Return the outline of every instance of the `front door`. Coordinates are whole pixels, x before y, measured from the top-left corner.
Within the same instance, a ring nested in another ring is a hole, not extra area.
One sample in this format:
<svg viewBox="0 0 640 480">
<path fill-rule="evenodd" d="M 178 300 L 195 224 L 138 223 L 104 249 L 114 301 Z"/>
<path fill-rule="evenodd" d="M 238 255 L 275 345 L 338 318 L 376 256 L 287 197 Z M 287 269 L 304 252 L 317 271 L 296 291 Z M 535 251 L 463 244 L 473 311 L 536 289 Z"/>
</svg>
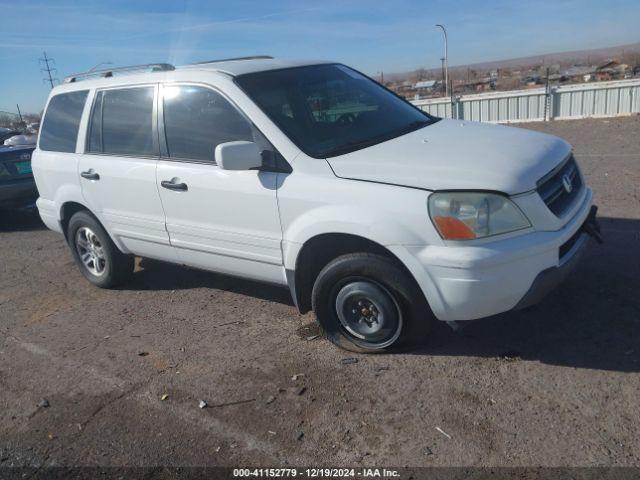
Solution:
<svg viewBox="0 0 640 480">
<path fill-rule="evenodd" d="M 157 164 L 157 183 L 166 217 L 166 226 L 172 245 L 182 263 L 202 268 L 277 283 L 285 283 L 281 249 L 281 231 L 276 192 L 280 173 L 256 171 L 224 171 L 215 164 L 214 151 L 217 144 L 237 140 L 264 142 L 254 127 L 224 96 L 209 87 L 184 85 L 161 86 L 160 117 L 167 143 L 162 145 L 164 155 Z"/>
<path fill-rule="evenodd" d="M 136 87 L 115 88 L 96 91 L 88 130 L 85 153 L 79 161 L 79 172 L 83 195 L 89 206 L 100 218 L 109 232 L 129 251 L 138 255 L 176 261 L 175 252 L 170 246 L 161 202 L 156 183 L 156 171 L 158 160 L 158 144 L 154 120 L 157 90 L 156 84 Z"/>
</svg>

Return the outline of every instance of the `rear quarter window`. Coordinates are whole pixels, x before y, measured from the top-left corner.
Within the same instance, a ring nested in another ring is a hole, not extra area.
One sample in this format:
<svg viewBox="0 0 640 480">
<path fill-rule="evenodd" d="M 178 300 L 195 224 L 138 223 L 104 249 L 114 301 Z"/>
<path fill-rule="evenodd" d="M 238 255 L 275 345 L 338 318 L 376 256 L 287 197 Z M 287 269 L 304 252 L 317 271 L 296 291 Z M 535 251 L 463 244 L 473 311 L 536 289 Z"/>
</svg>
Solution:
<svg viewBox="0 0 640 480">
<path fill-rule="evenodd" d="M 49 103 L 44 119 L 40 135 L 39 148 L 46 151 L 65 152 L 71 153 L 75 151 L 81 116 L 87 96 L 88 90 L 60 94 L 52 97 Z"/>
</svg>

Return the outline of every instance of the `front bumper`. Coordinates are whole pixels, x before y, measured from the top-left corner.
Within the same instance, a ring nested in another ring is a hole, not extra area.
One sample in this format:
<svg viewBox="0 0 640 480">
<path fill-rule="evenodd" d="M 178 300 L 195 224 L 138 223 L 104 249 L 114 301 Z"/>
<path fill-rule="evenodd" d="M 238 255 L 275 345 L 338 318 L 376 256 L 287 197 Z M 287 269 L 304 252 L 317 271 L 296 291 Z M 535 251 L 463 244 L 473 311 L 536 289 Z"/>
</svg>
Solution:
<svg viewBox="0 0 640 480">
<path fill-rule="evenodd" d="M 560 264 L 556 267 L 551 267 L 539 273 L 528 291 L 525 295 L 514 308 L 517 309 L 523 309 L 534 305 L 538 303 L 566 279 L 578 264 L 594 231 L 597 235 L 597 240 L 601 242 L 599 235 L 600 230 L 596 218 L 597 207 L 592 206 L 589 215 L 581 227 L 560 249 Z"/>
<path fill-rule="evenodd" d="M 4 183 L 0 183 L 0 208 L 24 208 L 34 206 L 38 196 L 38 192 L 36 186 L 35 181 L 32 176 L 31 178 L 19 179 L 14 180 Z"/>
<path fill-rule="evenodd" d="M 516 308 L 523 308 L 538 301 L 566 278 L 578 262 L 588 243 L 588 236 L 583 227 L 589 218 L 592 205 L 592 192 L 588 190 L 579 209 L 570 221 L 560 231 L 535 231 L 530 233 L 480 245 L 395 247 L 391 250 L 411 271 L 424 293 L 435 316 L 442 321 L 471 320 L 490 316 Z"/>
</svg>

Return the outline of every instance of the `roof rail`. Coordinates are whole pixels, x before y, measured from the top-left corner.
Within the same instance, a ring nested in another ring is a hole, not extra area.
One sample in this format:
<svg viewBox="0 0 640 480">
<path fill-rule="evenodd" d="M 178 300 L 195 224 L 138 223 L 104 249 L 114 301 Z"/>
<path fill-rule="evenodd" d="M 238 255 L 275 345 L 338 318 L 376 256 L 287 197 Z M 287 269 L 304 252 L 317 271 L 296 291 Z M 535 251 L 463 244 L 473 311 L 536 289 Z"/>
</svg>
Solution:
<svg viewBox="0 0 640 480">
<path fill-rule="evenodd" d="M 164 71 L 171 71 L 176 69 L 173 65 L 165 63 L 155 63 L 153 64 L 147 64 L 137 65 L 101 70 L 83 72 L 65 77 L 63 83 L 72 83 L 94 77 L 101 77 L 105 78 L 112 77 L 114 73 L 118 73 L 131 72 L 143 70 L 150 70 L 151 72 Z"/>
<path fill-rule="evenodd" d="M 239 57 L 219 59 L 199 62 L 188 64 L 189 65 L 199 65 L 224 62 L 231 61 L 257 60 L 260 59 L 274 59 L 274 56 L 264 55 L 255 55 L 253 56 Z"/>
</svg>

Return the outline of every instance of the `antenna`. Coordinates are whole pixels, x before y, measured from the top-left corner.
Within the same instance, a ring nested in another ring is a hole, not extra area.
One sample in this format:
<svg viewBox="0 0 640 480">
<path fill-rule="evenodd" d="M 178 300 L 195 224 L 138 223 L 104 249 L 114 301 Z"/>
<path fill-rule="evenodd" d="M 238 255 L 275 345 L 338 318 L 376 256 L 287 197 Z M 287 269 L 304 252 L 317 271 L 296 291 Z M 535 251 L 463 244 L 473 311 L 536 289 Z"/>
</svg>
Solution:
<svg viewBox="0 0 640 480">
<path fill-rule="evenodd" d="M 39 61 L 40 65 L 44 65 L 45 66 L 40 68 L 41 72 L 46 74 L 45 78 L 43 78 L 43 82 L 48 82 L 53 89 L 54 85 L 54 81 L 59 81 L 55 76 L 55 72 L 57 72 L 57 68 L 50 66 L 55 64 L 55 60 L 47 57 L 46 50 L 43 54 L 43 58 L 40 58 Z"/>
</svg>

